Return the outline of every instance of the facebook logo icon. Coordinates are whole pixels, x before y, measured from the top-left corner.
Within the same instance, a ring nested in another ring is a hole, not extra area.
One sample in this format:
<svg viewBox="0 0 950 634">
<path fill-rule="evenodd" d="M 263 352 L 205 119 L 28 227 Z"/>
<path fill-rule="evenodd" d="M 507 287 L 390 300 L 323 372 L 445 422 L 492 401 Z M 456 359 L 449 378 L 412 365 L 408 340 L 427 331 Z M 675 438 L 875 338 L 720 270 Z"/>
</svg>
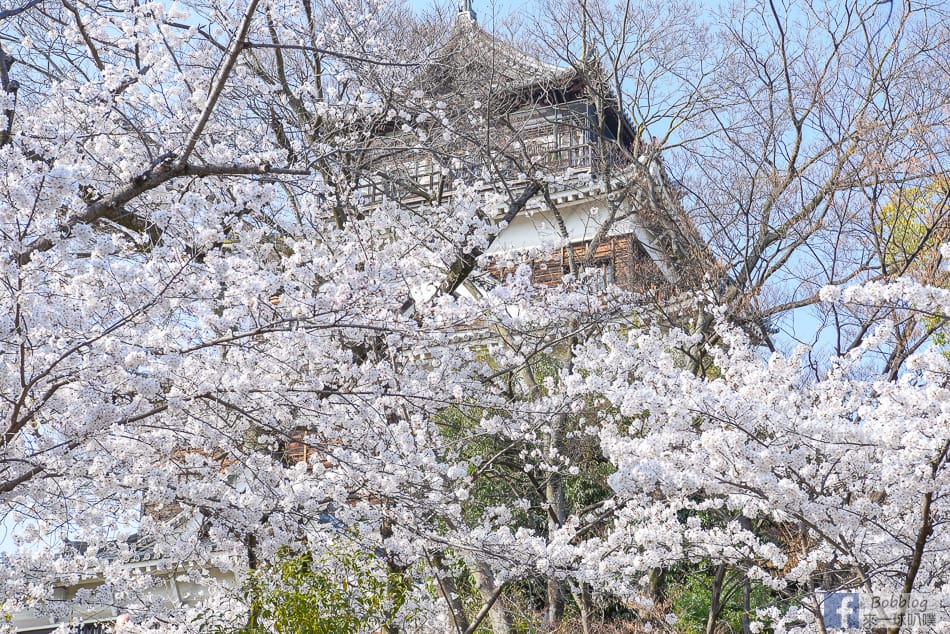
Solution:
<svg viewBox="0 0 950 634">
<path fill-rule="evenodd" d="M 833 629 L 859 629 L 859 593 L 836 592 L 825 595 L 823 607 L 823 615 L 826 628 Z"/>
</svg>

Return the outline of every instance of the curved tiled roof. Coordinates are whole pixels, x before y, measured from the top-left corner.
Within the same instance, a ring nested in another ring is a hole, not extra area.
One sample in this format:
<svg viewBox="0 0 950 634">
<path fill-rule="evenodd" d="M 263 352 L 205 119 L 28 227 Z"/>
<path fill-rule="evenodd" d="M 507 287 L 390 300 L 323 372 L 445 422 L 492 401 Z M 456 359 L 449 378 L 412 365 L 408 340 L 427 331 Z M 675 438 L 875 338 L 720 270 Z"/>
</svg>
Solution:
<svg viewBox="0 0 950 634">
<path fill-rule="evenodd" d="M 493 36 L 480 27 L 467 13 L 460 13 L 454 24 L 452 32 L 446 44 L 433 55 L 419 79 L 418 84 L 426 86 L 425 91 L 432 96 L 445 93 L 467 93 L 488 91 L 517 92 L 534 87 L 565 87 L 578 76 L 575 70 L 544 62 Z"/>
</svg>

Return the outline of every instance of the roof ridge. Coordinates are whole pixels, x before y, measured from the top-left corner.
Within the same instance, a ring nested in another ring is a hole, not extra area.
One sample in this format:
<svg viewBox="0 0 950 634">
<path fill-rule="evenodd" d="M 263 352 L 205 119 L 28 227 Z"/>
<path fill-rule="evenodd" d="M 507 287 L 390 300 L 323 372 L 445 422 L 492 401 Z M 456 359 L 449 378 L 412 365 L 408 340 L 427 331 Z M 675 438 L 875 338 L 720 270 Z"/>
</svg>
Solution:
<svg viewBox="0 0 950 634">
<path fill-rule="evenodd" d="M 512 44 L 488 32 L 473 20 L 461 19 L 455 22 L 454 31 L 446 47 L 448 51 L 455 53 L 459 52 L 459 40 L 465 38 L 468 50 L 474 48 L 475 53 L 491 53 L 494 62 L 507 60 L 509 69 L 517 72 L 521 75 L 529 75 L 531 79 L 550 78 L 572 72 L 572 68 L 549 63 L 542 60 L 524 51 Z"/>
</svg>

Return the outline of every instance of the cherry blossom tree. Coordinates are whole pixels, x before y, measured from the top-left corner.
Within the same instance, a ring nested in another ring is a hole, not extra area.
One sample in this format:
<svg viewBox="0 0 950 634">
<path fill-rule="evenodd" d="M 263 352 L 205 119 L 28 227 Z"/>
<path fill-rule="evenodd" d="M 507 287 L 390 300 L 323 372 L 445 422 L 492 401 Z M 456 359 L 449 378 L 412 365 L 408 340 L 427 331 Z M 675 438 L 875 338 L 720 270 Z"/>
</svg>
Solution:
<svg viewBox="0 0 950 634">
<path fill-rule="evenodd" d="M 271 619 L 242 589 L 280 590 L 285 563 L 319 562 L 318 580 L 346 577 L 349 560 L 381 597 L 374 626 L 390 631 L 511 632 L 513 596 L 530 580 L 546 581 L 549 622 L 558 619 L 568 594 L 589 631 L 596 598 L 636 607 L 654 627 L 676 628 L 652 587 L 663 572 L 705 565 L 714 570 L 707 631 L 714 631 L 730 579 L 746 593 L 744 630 L 823 631 L 823 593 L 856 587 L 869 592 L 946 592 L 947 361 L 936 346 L 907 349 L 895 364 L 876 362 L 894 351 L 893 326 L 882 318 L 903 311 L 943 320 L 948 313 L 947 291 L 902 278 L 886 284 L 887 250 L 869 248 L 881 224 L 857 218 L 904 182 L 935 182 L 947 139 L 938 87 L 910 106 L 914 81 L 947 82 L 937 43 L 947 24 L 938 7 L 912 7 L 890 22 L 862 8 L 820 30 L 827 8 L 734 7 L 726 29 L 709 36 L 711 67 L 690 75 L 681 64 L 690 39 L 679 35 L 637 76 L 628 44 L 645 57 L 664 36 L 648 12 L 632 10 L 618 23 L 593 1 L 561 17 L 561 28 L 578 19 L 582 42 L 539 39 L 585 74 L 594 97 L 634 104 L 633 117 L 656 140 L 630 161 L 632 176 L 603 173 L 614 216 L 637 214 L 665 246 L 663 266 L 709 265 L 704 285 L 667 302 L 602 285 L 582 259 L 555 288 L 532 284 L 531 254 L 511 254 L 500 281 L 472 283 L 498 233 L 534 200 L 557 213 L 548 193 L 561 177 L 520 144 L 489 137 L 488 96 L 459 87 L 455 103 L 426 93 L 426 63 L 445 42 L 444 29 L 414 20 L 400 5 L 366 2 L 24 3 L 0 10 L 0 262 L 0 421 L 0 511 L 10 537 L 0 574 L 0 611 L 67 615 L 76 605 L 113 605 L 131 616 L 126 628 L 235 631 Z M 807 351 L 765 354 L 761 318 L 815 303 L 862 318 L 840 355 L 806 376 Z M 492 187 L 461 183 L 433 194 L 412 181 L 398 156 L 422 154 L 447 166 L 458 146 L 476 154 Z M 154 588 L 172 582 L 202 587 L 205 595 L 174 603 Z M 701 33 L 706 24 L 681 6 L 661 16 Z M 651 170 L 661 154 L 680 184 L 660 188 Z M 748 603 L 753 588 L 769 594 L 768 607 Z M 785 285 L 806 261 L 811 268 L 794 288 Z M 649 100 L 658 83 L 667 97 Z"/>
</svg>

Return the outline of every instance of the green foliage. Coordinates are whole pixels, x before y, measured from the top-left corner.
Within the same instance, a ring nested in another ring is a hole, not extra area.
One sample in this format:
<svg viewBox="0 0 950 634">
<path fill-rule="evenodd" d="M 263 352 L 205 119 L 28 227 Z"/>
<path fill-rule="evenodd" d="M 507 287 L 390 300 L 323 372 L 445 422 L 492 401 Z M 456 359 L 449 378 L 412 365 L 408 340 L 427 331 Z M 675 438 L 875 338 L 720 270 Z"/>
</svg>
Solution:
<svg viewBox="0 0 950 634">
<path fill-rule="evenodd" d="M 888 275 L 905 275 L 921 283 L 942 287 L 950 287 L 950 278 L 942 266 L 943 262 L 939 247 L 950 238 L 950 180 L 944 175 L 920 186 L 906 186 L 899 188 L 879 210 L 877 221 L 878 238 L 881 242 L 881 263 Z M 946 331 L 945 317 L 940 315 L 923 316 L 921 324 L 927 333 L 932 333 L 933 343 L 944 350 L 944 355 L 950 358 L 950 337 Z"/>
<path fill-rule="evenodd" d="M 289 553 L 257 571 L 244 584 L 243 591 L 249 606 L 248 624 L 230 634 L 357 634 L 377 631 L 394 621 L 408 594 L 410 582 L 405 575 L 388 572 L 384 563 L 372 554 L 363 552 L 342 552 L 316 560 L 309 552 L 301 555 Z"/>
<path fill-rule="evenodd" d="M 922 282 L 942 285 L 937 277 L 943 277 L 939 269 L 939 245 L 948 239 L 947 221 L 950 196 L 950 182 L 945 178 L 938 178 L 922 186 L 904 186 L 892 195 L 889 201 L 883 205 L 878 213 L 878 231 L 882 244 L 882 262 L 888 272 L 908 275 Z"/>
<path fill-rule="evenodd" d="M 707 566 L 700 569 L 690 568 L 679 582 L 670 585 L 669 594 L 672 600 L 672 610 L 677 618 L 677 632 L 684 634 L 703 634 L 710 609 L 714 574 Z M 727 573 L 721 598 L 724 602 L 719 615 L 719 622 L 726 625 L 728 631 L 741 632 L 743 611 L 743 583 L 744 577 L 740 572 Z M 781 599 L 768 588 L 757 582 L 751 582 L 750 605 L 753 620 L 756 610 L 774 605 Z"/>
</svg>

